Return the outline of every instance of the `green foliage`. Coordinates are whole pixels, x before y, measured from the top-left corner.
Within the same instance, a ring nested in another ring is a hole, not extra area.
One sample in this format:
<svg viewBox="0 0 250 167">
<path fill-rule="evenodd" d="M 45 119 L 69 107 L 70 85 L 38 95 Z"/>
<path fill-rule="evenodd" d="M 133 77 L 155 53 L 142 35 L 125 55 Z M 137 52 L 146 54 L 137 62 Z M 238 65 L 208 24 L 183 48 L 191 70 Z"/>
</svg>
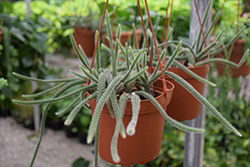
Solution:
<svg viewBox="0 0 250 167">
<path fill-rule="evenodd" d="M 33 71 L 35 75 L 41 78 L 45 78 L 48 74 L 51 75 L 53 70 L 49 70 L 45 63 L 44 58 L 47 51 L 47 47 L 46 43 L 47 39 L 46 33 L 38 30 L 43 26 L 30 19 L 22 21 L 17 17 L 12 17 L 6 14 L 0 14 L 3 21 L 3 28 L 4 32 L 3 47 L 0 64 L 1 66 L 0 76 L 5 78 L 10 81 L 9 86 L 4 88 L 3 93 L 6 97 L 4 100 L 2 98 L 1 102 L 3 106 L 7 106 L 12 107 L 11 99 L 12 99 L 14 94 L 21 90 L 22 93 L 26 93 L 25 86 L 24 82 L 18 79 L 12 75 L 11 71 L 18 71 L 18 72 L 26 75 L 30 75 L 30 72 Z M 20 87 L 24 87 L 22 90 Z"/>
<path fill-rule="evenodd" d="M 65 10 L 60 9 L 59 6 L 53 5 L 53 3 L 48 3 L 45 1 L 32 1 L 31 4 L 31 14 L 30 19 L 36 22 L 39 22 L 40 25 L 43 25 L 42 30 L 47 33 L 48 37 L 49 37 L 47 41 L 45 42 L 48 44 L 49 48 L 48 48 L 50 53 L 51 52 L 58 48 L 63 48 L 64 45 L 70 45 L 68 38 L 69 33 L 74 31 L 72 29 L 68 29 L 70 28 L 67 23 L 67 19 L 63 17 L 63 13 L 65 13 Z M 21 21 L 25 20 L 26 16 L 26 5 L 24 1 L 13 2 L 13 3 L 6 1 L 2 1 L 4 9 L 2 12 L 13 16 L 14 15 L 19 17 Z"/>
<path fill-rule="evenodd" d="M 8 98 L 8 95 L 9 91 L 7 90 L 9 90 L 7 86 L 8 86 L 8 81 L 6 79 L 2 78 L 0 78 L 0 94 L 1 92 L 0 97 L 1 108 L 4 108 L 4 102 L 6 102 L 6 98 Z"/>
<path fill-rule="evenodd" d="M 3 48 L 5 48 L 1 51 L 0 64 L 1 69 L 0 72 L 0 77 L 4 78 L 11 81 L 12 82 L 9 82 L 8 86 L 3 87 L 0 91 L 1 93 L 1 98 L 0 102 L 2 107 L 4 108 L 6 107 L 8 108 L 13 107 L 11 101 L 11 100 L 13 97 L 13 93 L 18 91 L 20 87 L 21 86 L 16 83 L 21 83 L 18 79 L 12 76 L 11 71 L 16 70 L 19 65 L 19 61 L 17 55 L 17 51 L 11 44 L 11 39 L 10 34 L 7 28 L 3 27 L 4 34 L 6 34 L 3 37 Z"/>
<path fill-rule="evenodd" d="M 224 5 L 221 15 L 220 20 L 221 22 L 221 20 L 226 21 L 231 25 L 236 22 L 237 16 L 237 7 L 238 1 L 227 1 Z M 221 8 L 224 0 L 215 0 L 214 3 L 214 8 L 217 13 Z M 241 6 L 240 7 L 241 9 Z"/>
<path fill-rule="evenodd" d="M 8 86 L 8 81 L 6 79 L 2 78 L 0 78 L 0 88 L 1 90 L 4 86 Z"/>
</svg>

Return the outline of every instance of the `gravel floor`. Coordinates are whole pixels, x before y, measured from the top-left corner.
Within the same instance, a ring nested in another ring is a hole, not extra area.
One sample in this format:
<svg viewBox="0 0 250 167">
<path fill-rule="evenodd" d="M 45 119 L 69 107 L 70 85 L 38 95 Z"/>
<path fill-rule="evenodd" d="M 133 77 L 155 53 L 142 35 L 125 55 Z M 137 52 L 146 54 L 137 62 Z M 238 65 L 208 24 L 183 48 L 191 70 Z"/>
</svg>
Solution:
<svg viewBox="0 0 250 167">
<path fill-rule="evenodd" d="M 79 143 L 76 138 L 70 139 L 65 136 L 64 131 L 54 131 L 50 129 L 46 129 L 44 137 L 34 165 L 34 167 L 71 167 L 73 162 L 78 158 L 82 157 L 92 162 L 94 157 L 92 152 L 95 146 L 91 145 L 84 145 Z M 0 167 L 28 167 L 35 149 L 37 138 L 30 139 L 33 134 L 34 136 L 34 131 L 29 130 L 24 128 L 21 124 L 17 124 L 13 117 L 8 117 L 6 118 L 0 118 Z M 100 159 L 99 164 L 100 167 L 109 167 L 104 161 Z M 93 164 L 89 165 L 93 167 Z"/>
</svg>

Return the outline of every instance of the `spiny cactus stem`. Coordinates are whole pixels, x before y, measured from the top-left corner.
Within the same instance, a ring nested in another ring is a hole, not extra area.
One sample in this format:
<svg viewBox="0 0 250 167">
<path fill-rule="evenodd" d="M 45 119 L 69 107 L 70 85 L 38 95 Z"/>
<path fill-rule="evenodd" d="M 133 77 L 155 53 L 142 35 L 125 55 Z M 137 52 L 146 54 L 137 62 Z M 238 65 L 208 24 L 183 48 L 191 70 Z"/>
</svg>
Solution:
<svg viewBox="0 0 250 167">
<path fill-rule="evenodd" d="M 232 132 L 236 134 L 236 135 L 241 137 L 242 136 L 240 132 L 236 129 L 221 115 L 213 105 L 208 102 L 206 98 L 205 98 L 195 89 L 187 82 L 177 75 L 171 72 L 167 71 L 164 72 L 171 77 L 180 84 L 192 94 L 198 100 L 209 109 L 214 116 L 226 127 Z"/>
<path fill-rule="evenodd" d="M 168 116 L 166 112 L 162 107 L 152 95 L 146 92 L 142 91 L 136 91 L 135 93 L 139 95 L 141 95 L 149 99 L 152 103 L 153 104 L 154 104 L 159 111 L 164 117 L 168 123 L 169 123 L 173 126 L 177 128 L 186 132 L 192 132 L 199 133 L 204 132 L 204 129 L 200 129 L 187 126 L 183 124 L 182 124 Z"/>
<path fill-rule="evenodd" d="M 48 80 L 44 80 L 30 77 L 22 75 L 23 74 L 19 74 L 15 72 L 12 73 L 12 74 L 21 79 L 29 81 L 39 82 L 44 83 L 59 82 L 71 82 L 77 80 L 81 80 L 78 78 L 74 78 L 62 79 Z"/>
</svg>

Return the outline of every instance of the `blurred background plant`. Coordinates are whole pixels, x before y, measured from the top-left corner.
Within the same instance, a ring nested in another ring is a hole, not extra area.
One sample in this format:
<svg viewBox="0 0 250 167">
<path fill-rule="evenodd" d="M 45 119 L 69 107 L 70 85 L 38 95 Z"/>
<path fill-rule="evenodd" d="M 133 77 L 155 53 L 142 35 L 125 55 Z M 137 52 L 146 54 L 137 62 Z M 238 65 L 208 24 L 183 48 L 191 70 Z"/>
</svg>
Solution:
<svg viewBox="0 0 250 167">
<path fill-rule="evenodd" d="M 24 93 L 31 93 L 32 89 L 31 84 L 28 84 L 14 77 L 12 74 L 13 71 L 17 71 L 23 74 L 28 75 L 32 74 L 44 78 L 51 77 L 57 74 L 59 70 L 54 70 L 50 69 L 48 65 L 45 61 L 45 57 L 48 52 L 48 37 L 46 29 L 49 29 L 49 24 L 50 22 L 38 15 L 36 15 L 32 18 L 22 18 L 16 15 L 12 14 L 4 13 L 5 11 L 9 11 L 14 8 L 11 2 L 5 1 L 1 1 L 1 9 L 0 14 L 1 22 L 1 26 L 4 33 L 3 38 L 2 45 L 3 47 L 1 52 L 0 63 L 0 76 L 9 81 L 9 84 L 1 89 L 1 93 L 4 95 L 1 99 L 1 109 L 11 109 L 13 113 L 18 119 L 21 122 L 25 122 L 24 124 L 28 126 L 33 123 L 33 108 L 20 106 L 19 104 L 14 106 L 11 100 L 13 98 L 19 96 Z"/>
</svg>

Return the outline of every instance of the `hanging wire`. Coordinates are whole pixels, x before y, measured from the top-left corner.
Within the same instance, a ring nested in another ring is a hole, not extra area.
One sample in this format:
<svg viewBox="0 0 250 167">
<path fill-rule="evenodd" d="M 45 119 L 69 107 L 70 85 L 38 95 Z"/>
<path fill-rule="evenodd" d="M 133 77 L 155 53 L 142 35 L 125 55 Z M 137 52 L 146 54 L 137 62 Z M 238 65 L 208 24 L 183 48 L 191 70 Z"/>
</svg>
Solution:
<svg viewBox="0 0 250 167">
<path fill-rule="evenodd" d="M 170 22 L 171 22 L 172 12 L 174 0 L 172 0 L 170 11 L 170 14 L 168 22 L 167 31 L 165 42 L 164 48 L 167 49 L 167 44 L 169 32 Z"/>
<path fill-rule="evenodd" d="M 170 25 L 172 14 L 172 12 L 174 0 L 172 0 L 170 11 L 169 20 L 168 18 L 167 32 L 166 36 L 165 41 L 164 49 L 167 49 L 167 44 L 169 32 Z M 166 58 L 164 55 L 163 64 L 166 64 Z"/>
<path fill-rule="evenodd" d="M 138 10 L 138 6 L 137 5 L 135 9 L 135 13 L 134 24 L 136 28 L 137 20 Z M 132 34 L 132 46 L 134 46 L 134 39 L 136 35 L 136 32 L 135 35 L 133 32 Z M 139 48 L 138 44 L 136 49 L 140 49 Z"/>
<path fill-rule="evenodd" d="M 160 67 L 160 68 L 162 75 L 163 81 L 162 79 L 163 85 L 163 92 L 166 93 L 166 97 L 167 95 L 167 91 L 169 91 L 169 89 L 167 87 L 165 77 L 163 70 L 163 69 L 160 57 L 158 48 L 156 39 L 155 34 L 154 32 L 152 23 L 150 14 L 148 6 L 147 0 L 145 0 L 145 3 L 147 12 L 149 19 L 149 21 L 152 33 L 155 46 L 158 59 Z"/>
<path fill-rule="evenodd" d="M 242 12 L 240 16 L 242 17 L 246 9 L 248 4 L 248 0 L 246 0 L 244 6 L 242 10 Z"/>
<path fill-rule="evenodd" d="M 162 43 L 164 40 L 165 32 L 167 20 L 168 13 L 168 9 L 170 4 L 170 0 L 168 0 L 168 4 L 166 10 L 166 14 L 164 22 L 164 26 L 163 30 L 162 41 L 161 39 Z M 170 16 L 169 18 L 171 18 Z"/>
<path fill-rule="evenodd" d="M 92 59 L 90 68 L 92 69 L 93 67 L 95 57 L 97 48 L 101 33 L 104 20 L 108 4 L 108 1 L 110 0 L 107 0 L 105 6 L 101 22 L 99 30 L 98 35 L 95 46 Z M 89 77 L 86 85 L 88 85 L 90 81 Z"/>
<path fill-rule="evenodd" d="M 237 7 L 237 20 L 236 31 L 236 35 L 238 33 L 239 29 L 239 19 L 240 15 L 239 11 L 240 5 L 240 0 L 238 0 Z"/>
<path fill-rule="evenodd" d="M 215 24 L 214 25 L 215 27 L 218 23 L 219 21 L 220 16 L 221 18 L 222 11 L 224 7 L 225 3 L 227 0 L 224 0 L 219 11 L 221 11 L 217 20 Z M 215 32 L 211 33 L 214 34 L 214 33 Z"/>
<path fill-rule="evenodd" d="M 202 33 L 203 38 L 205 46 L 206 48 L 207 46 L 207 44 L 203 29 L 203 28 L 200 17 L 198 8 L 197 3 L 197 2 L 198 1 L 194 0 L 194 2 L 197 14 L 200 26 Z M 209 52 L 207 52 L 207 58 L 210 59 Z"/>
<path fill-rule="evenodd" d="M 147 35 L 144 21 L 142 12 L 140 4 L 140 2 L 141 1 L 137 0 L 137 2 L 140 14 L 143 27 L 143 30 L 147 45 L 149 54 L 150 56 L 150 63 L 152 68 L 154 68 L 153 63 L 152 53 L 151 52 L 149 43 Z"/>
</svg>

